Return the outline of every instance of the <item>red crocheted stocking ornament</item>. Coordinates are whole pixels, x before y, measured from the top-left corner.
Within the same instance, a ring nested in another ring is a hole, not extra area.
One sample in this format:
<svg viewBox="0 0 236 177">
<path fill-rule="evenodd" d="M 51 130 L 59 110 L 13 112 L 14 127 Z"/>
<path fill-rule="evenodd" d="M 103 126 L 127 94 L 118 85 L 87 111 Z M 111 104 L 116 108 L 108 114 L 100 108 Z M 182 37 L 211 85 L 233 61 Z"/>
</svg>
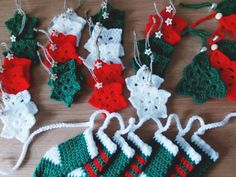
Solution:
<svg viewBox="0 0 236 177">
<path fill-rule="evenodd" d="M 219 50 L 215 50 L 211 52 L 210 57 L 210 61 L 212 66 L 219 70 L 220 75 L 222 80 L 225 82 L 227 89 L 227 98 L 230 100 L 236 100 L 236 62 L 231 60 Z"/>
<path fill-rule="evenodd" d="M 2 82 L 2 85 L 4 89 L 4 91 L 10 94 L 16 94 L 21 91 L 29 89 L 30 85 L 30 72 L 31 60 L 25 58 L 21 58 L 13 57 L 13 59 L 9 60 L 5 58 L 4 61 L 2 68 L 3 66 L 3 72 L 1 73 L 0 74 Z"/>
<path fill-rule="evenodd" d="M 219 23 L 227 30 L 232 33 L 232 34 L 236 39 L 236 14 L 232 14 L 234 15 L 224 16 L 219 20 Z"/>
<path fill-rule="evenodd" d="M 118 83 L 122 83 L 120 84 L 124 85 L 124 79 L 122 76 L 122 65 L 120 64 L 108 64 L 99 59 L 95 62 L 95 66 L 93 71 L 98 81 L 103 83 L 103 85 L 106 85 L 114 82 Z M 90 76 L 87 82 L 89 86 L 94 87 L 96 83 L 94 80 L 95 79 L 91 76 Z"/>
<path fill-rule="evenodd" d="M 62 33 L 56 34 L 58 35 L 53 34 L 50 36 L 53 43 L 48 43 L 46 47 L 49 53 L 55 61 L 59 62 L 64 63 L 70 60 L 74 59 L 80 65 L 82 64 L 82 60 L 80 59 L 76 50 L 76 40 L 77 40 L 76 36 L 70 35 L 65 35 Z M 48 66 L 50 66 L 47 60 L 45 64 Z"/>
<path fill-rule="evenodd" d="M 126 108 L 128 105 L 127 101 L 123 95 L 122 96 L 123 85 L 119 83 L 110 83 L 112 84 L 105 85 L 100 88 L 98 88 L 94 87 L 94 89 L 93 93 L 88 102 L 93 106 L 99 109 L 104 109 L 110 112 L 115 112 L 122 109 Z"/>
</svg>

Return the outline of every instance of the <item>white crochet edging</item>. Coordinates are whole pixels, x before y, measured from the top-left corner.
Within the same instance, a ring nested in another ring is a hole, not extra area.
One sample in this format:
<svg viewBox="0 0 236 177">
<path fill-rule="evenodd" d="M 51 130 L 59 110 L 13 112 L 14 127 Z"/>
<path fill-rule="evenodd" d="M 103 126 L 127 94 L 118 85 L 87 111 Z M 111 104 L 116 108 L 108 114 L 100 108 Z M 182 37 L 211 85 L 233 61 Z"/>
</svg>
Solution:
<svg viewBox="0 0 236 177">
<path fill-rule="evenodd" d="M 219 153 L 217 152 L 208 144 L 202 139 L 197 135 L 193 135 L 191 138 L 191 142 L 195 144 L 198 147 L 215 162 L 219 157 Z"/>
<path fill-rule="evenodd" d="M 133 132 L 129 132 L 127 137 L 129 141 L 130 140 L 145 156 L 150 156 L 152 152 L 152 147 L 145 143 Z"/>
<path fill-rule="evenodd" d="M 96 134 L 97 138 L 101 141 L 102 145 L 106 147 L 110 154 L 114 154 L 115 153 L 117 149 L 117 145 L 114 143 L 112 141 L 107 135 L 108 134 L 105 134 L 103 130 L 98 130 Z"/>
<path fill-rule="evenodd" d="M 154 138 L 154 140 L 161 144 L 162 145 L 174 156 L 176 156 L 179 150 L 178 146 L 176 146 L 176 145 L 172 143 L 172 141 L 167 138 L 163 135 L 159 133 L 155 133 Z"/>
<path fill-rule="evenodd" d="M 84 172 L 83 168 L 78 168 L 74 170 L 68 174 L 67 173 L 67 177 L 81 177 L 85 175 L 85 170 Z"/>
<path fill-rule="evenodd" d="M 89 154 L 91 159 L 95 158 L 98 154 L 98 150 L 96 144 L 94 140 L 93 135 L 92 129 L 86 129 L 83 134 L 84 134 L 84 136 L 88 150 Z"/>
<path fill-rule="evenodd" d="M 127 142 L 126 142 L 122 136 L 117 133 L 116 132 L 113 138 L 113 139 L 118 145 L 121 149 L 124 154 L 130 159 L 133 158 L 135 154 L 135 150 L 129 146 Z"/>
<path fill-rule="evenodd" d="M 59 151 L 58 146 L 54 146 L 56 147 L 53 147 L 48 151 L 46 153 L 43 157 L 43 158 L 48 160 L 55 164 L 56 165 L 60 165 L 61 163 L 61 159 Z"/>
<path fill-rule="evenodd" d="M 183 137 L 179 136 L 177 136 L 175 140 L 175 141 L 180 147 L 189 157 L 196 165 L 199 164 L 202 159 L 201 155 L 194 150 L 191 146 Z"/>
</svg>

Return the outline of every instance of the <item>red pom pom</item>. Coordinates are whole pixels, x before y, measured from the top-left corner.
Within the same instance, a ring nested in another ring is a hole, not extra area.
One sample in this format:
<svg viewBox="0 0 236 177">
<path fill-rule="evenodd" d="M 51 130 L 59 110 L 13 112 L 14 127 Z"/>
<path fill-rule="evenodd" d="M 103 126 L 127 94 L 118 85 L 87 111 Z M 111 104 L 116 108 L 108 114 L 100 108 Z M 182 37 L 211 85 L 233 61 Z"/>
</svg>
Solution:
<svg viewBox="0 0 236 177">
<path fill-rule="evenodd" d="M 232 14 L 234 15 L 224 16 L 219 20 L 219 23 L 227 30 L 232 33 L 233 36 L 236 37 L 236 14 Z"/>
<path fill-rule="evenodd" d="M 125 108 L 128 106 L 127 100 L 125 98 L 122 94 L 122 88 L 123 88 L 122 84 L 118 83 L 111 83 L 113 84 L 104 85 L 102 88 L 98 89 L 95 87 L 94 86 L 94 91 L 88 102 L 93 106 L 99 109 L 104 109 L 110 112 L 115 112 Z"/>
<path fill-rule="evenodd" d="M 51 39 L 53 43 L 51 43 L 51 42 L 46 45 L 46 47 L 49 53 L 55 61 L 60 62 L 66 62 L 72 59 L 75 59 L 80 66 L 82 64 L 82 60 L 80 59 L 76 50 L 76 40 L 77 40 L 76 36 L 70 35 L 65 35 L 62 33 L 57 34 L 59 35 L 51 35 Z M 46 66 L 50 66 L 50 65 L 47 60 L 45 63 Z"/>
<path fill-rule="evenodd" d="M 227 88 L 227 98 L 230 100 L 236 100 L 236 62 L 231 60 L 219 50 L 214 50 L 216 51 L 211 52 L 210 57 L 210 61 L 213 67 L 214 67 L 218 70 L 220 75 L 222 79 L 225 83 Z"/>
<path fill-rule="evenodd" d="M 120 64 L 108 64 L 99 59 L 95 62 L 94 72 L 94 76 L 95 75 L 98 82 L 102 82 L 104 86 L 105 85 L 106 85 L 114 82 L 124 84 L 124 80 L 122 76 L 122 65 Z M 92 76 L 90 76 L 87 82 L 91 87 L 94 87 L 95 83 L 95 82 Z"/>
<path fill-rule="evenodd" d="M 14 57 L 13 59 L 9 60 L 5 58 L 4 60 L 3 67 L 3 73 L 0 74 L 1 76 L 2 84 L 4 91 L 10 94 L 16 94 L 21 91 L 29 89 L 30 85 L 30 72 L 31 60 L 24 58 L 20 58 Z"/>
</svg>

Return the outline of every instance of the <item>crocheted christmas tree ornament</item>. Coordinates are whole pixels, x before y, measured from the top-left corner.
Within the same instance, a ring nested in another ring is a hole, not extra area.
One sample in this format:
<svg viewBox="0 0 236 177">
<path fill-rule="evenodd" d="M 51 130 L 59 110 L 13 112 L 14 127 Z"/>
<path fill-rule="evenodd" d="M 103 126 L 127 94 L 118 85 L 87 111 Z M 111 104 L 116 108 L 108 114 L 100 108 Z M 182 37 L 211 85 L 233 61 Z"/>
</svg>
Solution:
<svg viewBox="0 0 236 177">
<path fill-rule="evenodd" d="M 122 174 L 128 166 L 133 158 L 135 153 L 134 149 L 130 147 L 128 143 L 125 141 L 123 137 L 116 133 L 114 137 L 113 138 L 114 142 L 116 142 L 118 146 L 118 148 L 117 152 L 114 156 L 111 161 L 106 167 L 106 168 L 103 173 L 102 171 L 102 176 L 107 177 L 113 177 L 122 176 Z"/>
<path fill-rule="evenodd" d="M 110 84 L 104 85 L 101 83 L 99 83 L 97 82 L 94 88 L 93 94 L 91 96 L 88 101 L 91 105 L 95 107 L 100 109 L 104 109 L 110 112 L 115 112 L 125 108 L 128 106 L 127 100 L 125 98 L 122 93 L 123 93 L 123 85 L 119 83 L 115 82 Z"/>
<path fill-rule="evenodd" d="M 140 177 L 149 177 L 164 176 L 168 176 L 168 174 L 172 166 L 178 152 L 178 147 L 175 145 L 168 139 L 164 136 L 160 134 L 155 134 L 154 141 L 154 145 L 153 150 L 157 151 L 155 152 L 153 152 L 153 154 L 146 167 L 145 166 L 145 170 L 141 173 Z"/>
<path fill-rule="evenodd" d="M 218 43 L 217 41 L 218 49 L 219 50 L 223 53 L 229 58 L 232 60 L 236 61 L 236 43 L 234 41 L 228 40 L 220 40 Z"/>
<path fill-rule="evenodd" d="M 98 150 L 96 146 L 96 142 L 94 140 L 94 136 L 91 129 L 88 129 L 84 131 L 84 132 L 77 136 L 63 143 L 52 148 L 45 154 L 36 168 L 33 176 L 36 177 L 57 177 L 68 176 L 70 173 L 73 177 L 72 171 L 75 175 L 76 177 L 76 172 L 81 172 L 80 168 L 81 169 L 83 165 L 84 165 L 93 159 L 98 155 Z"/>
<path fill-rule="evenodd" d="M 26 90 L 22 91 L 17 94 L 10 94 L 3 92 L 2 95 L 2 100 L 4 104 L 4 106 L 1 111 L 1 120 L 4 125 L 3 130 L 2 128 L 1 137 L 3 137 L 9 139 L 16 138 L 19 140 L 23 143 L 26 141 L 29 136 L 30 129 L 32 128 L 36 121 L 34 116 L 38 111 L 38 110 L 34 102 L 31 101 L 31 97 L 29 92 Z"/>
<path fill-rule="evenodd" d="M 210 62 L 208 59 L 208 55 L 206 52 L 202 52 L 197 55 L 196 55 L 191 64 L 190 64 L 184 69 L 183 73 L 183 77 L 179 82 L 177 85 L 176 90 L 177 94 L 179 94 L 185 96 L 192 96 L 195 102 L 199 103 L 203 103 L 207 101 L 208 99 L 213 98 L 224 98 L 226 95 L 227 90 L 226 89 L 225 83 L 222 81 L 218 72 L 215 68 L 211 66 Z"/>
<path fill-rule="evenodd" d="M 128 167 L 123 174 L 124 177 L 138 177 L 143 171 L 145 167 L 149 160 L 152 153 L 152 147 L 142 141 L 137 135 L 132 132 L 130 132 L 127 137 L 128 137 L 128 143 L 135 149 L 135 153 L 134 157 Z"/>
<path fill-rule="evenodd" d="M 177 136 L 175 140 L 175 142 L 178 146 L 179 147 L 179 151 L 175 160 L 173 168 L 171 171 L 169 176 L 174 177 L 184 177 L 188 176 L 191 171 L 200 163 L 201 159 L 201 155 L 197 153 L 193 147 L 191 147 L 191 145 L 181 137 Z"/>
<path fill-rule="evenodd" d="M 119 83 L 123 85 L 124 85 L 125 82 L 123 77 L 122 76 L 122 65 L 120 64 L 108 64 L 99 59 L 97 60 L 96 60 L 94 69 L 93 70 L 95 76 L 97 81 L 103 83 L 103 85 L 105 85 L 113 83 Z M 87 82 L 89 86 L 91 86 L 93 89 L 96 83 L 96 82 L 92 76 L 90 76 Z"/>
<path fill-rule="evenodd" d="M 75 60 L 70 60 L 70 61 L 63 63 L 58 63 L 57 66 L 51 68 L 51 73 L 57 76 L 57 78 L 55 79 L 50 77 L 48 84 L 50 87 L 51 85 L 51 99 L 53 99 L 57 101 L 61 101 L 65 103 L 66 106 L 70 107 L 73 101 L 75 95 L 80 91 L 81 87 L 80 82 L 80 78 L 78 77 L 77 66 Z"/>
<path fill-rule="evenodd" d="M 98 22 L 100 22 L 104 27 L 109 29 L 112 28 L 123 28 L 124 26 L 124 19 L 125 15 L 124 11 L 117 9 L 113 8 L 109 3 L 103 3 L 101 8 L 99 12 L 93 16 L 92 15 L 92 20 L 95 25 Z"/>
<path fill-rule="evenodd" d="M 11 37 L 13 37 L 14 36 L 16 40 L 23 39 L 34 39 L 35 35 L 34 27 L 35 28 L 38 26 L 39 22 L 38 18 L 34 17 L 30 17 L 21 10 L 17 10 L 12 18 L 6 21 L 5 24 L 9 32 Z"/>
<path fill-rule="evenodd" d="M 197 152 L 201 154 L 202 158 L 201 162 L 197 165 L 189 175 L 191 177 L 201 177 L 206 175 L 209 171 L 215 164 L 219 157 L 218 151 L 217 153 L 209 144 L 208 144 L 202 139 L 198 136 L 197 135 L 193 135 L 191 138 L 191 141 L 192 145 Z"/>
<path fill-rule="evenodd" d="M 82 63 L 82 61 L 78 55 L 77 51 L 76 50 L 76 45 L 77 37 L 72 35 L 65 35 L 62 33 L 56 34 L 58 35 L 51 34 L 50 39 L 51 37 L 51 41 L 46 45 L 47 50 L 52 58 L 56 61 L 62 63 L 64 63 L 70 60 L 75 60 L 80 66 Z M 50 66 L 49 62 L 47 60 L 45 64 L 48 66 Z"/>
<path fill-rule="evenodd" d="M 6 59 L 5 57 L 2 68 L 3 69 L 1 73 L 0 72 L 0 77 L 2 82 L 2 86 L 7 93 L 12 94 L 16 94 L 19 92 L 29 89 L 30 85 L 30 73 L 31 61 L 25 58 L 19 58 L 10 53 L 9 52 Z"/>
<path fill-rule="evenodd" d="M 210 59 L 211 65 L 217 69 L 218 70 L 222 80 L 224 81 L 227 89 L 227 95 L 226 95 L 229 100 L 236 100 L 236 81 L 235 83 L 236 75 L 236 62 L 231 60 L 219 50 L 213 50 L 210 55 Z"/>
</svg>

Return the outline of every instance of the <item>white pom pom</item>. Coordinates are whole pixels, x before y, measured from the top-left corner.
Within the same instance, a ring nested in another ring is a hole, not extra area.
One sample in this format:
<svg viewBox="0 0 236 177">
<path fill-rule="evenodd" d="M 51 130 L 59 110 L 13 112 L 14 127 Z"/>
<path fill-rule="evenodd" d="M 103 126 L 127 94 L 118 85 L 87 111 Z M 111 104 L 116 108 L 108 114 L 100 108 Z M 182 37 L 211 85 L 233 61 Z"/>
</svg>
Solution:
<svg viewBox="0 0 236 177">
<path fill-rule="evenodd" d="M 217 13 L 215 17 L 217 19 L 215 20 L 220 20 L 223 16 L 223 14 L 221 13 Z"/>
<path fill-rule="evenodd" d="M 217 44 L 213 44 L 211 47 L 212 52 L 213 51 L 218 49 L 218 45 Z"/>
</svg>

